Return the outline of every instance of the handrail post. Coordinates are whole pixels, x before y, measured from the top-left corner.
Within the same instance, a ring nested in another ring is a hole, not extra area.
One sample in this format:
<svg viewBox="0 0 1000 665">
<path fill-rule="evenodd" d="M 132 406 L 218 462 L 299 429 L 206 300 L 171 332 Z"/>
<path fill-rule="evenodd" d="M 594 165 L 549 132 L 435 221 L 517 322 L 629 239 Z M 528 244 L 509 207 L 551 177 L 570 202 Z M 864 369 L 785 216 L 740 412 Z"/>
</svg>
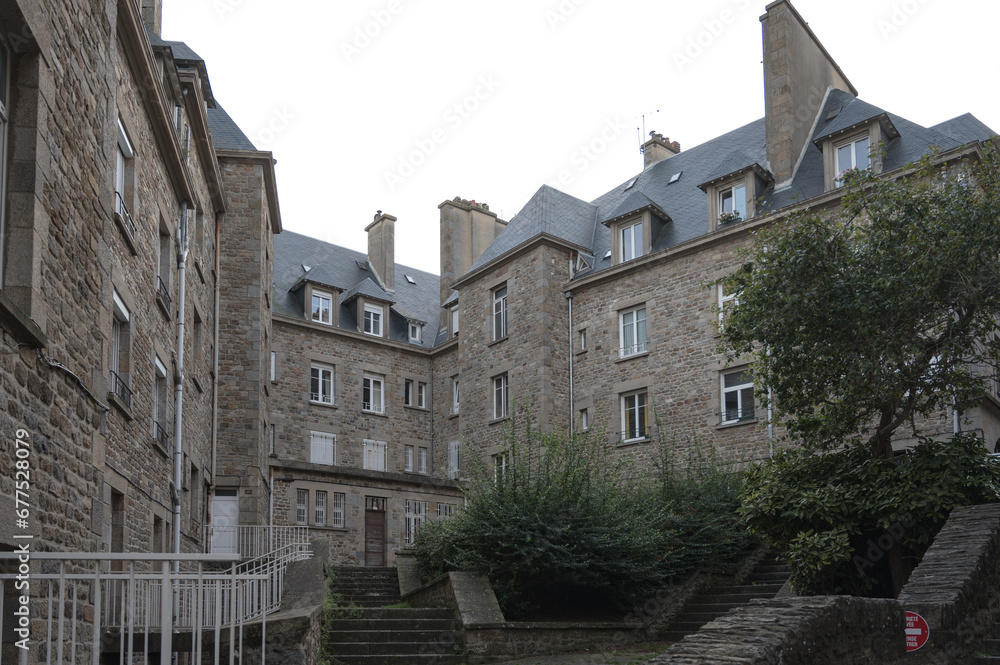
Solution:
<svg viewBox="0 0 1000 665">
<path fill-rule="evenodd" d="M 162 561 L 161 604 L 161 618 L 161 630 L 160 661 L 161 665 L 167 665 L 171 662 L 172 648 L 172 594 L 167 592 L 170 587 L 170 561 Z"/>
</svg>

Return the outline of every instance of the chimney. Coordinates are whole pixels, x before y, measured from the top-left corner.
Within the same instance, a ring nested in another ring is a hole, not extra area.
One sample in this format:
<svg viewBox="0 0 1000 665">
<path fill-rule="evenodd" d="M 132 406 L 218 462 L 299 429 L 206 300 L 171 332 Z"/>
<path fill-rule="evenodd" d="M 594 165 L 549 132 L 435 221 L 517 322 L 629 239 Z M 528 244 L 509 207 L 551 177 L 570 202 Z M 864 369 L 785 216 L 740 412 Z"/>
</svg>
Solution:
<svg viewBox="0 0 1000 665">
<path fill-rule="evenodd" d="M 764 68 L 766 152 L 769 169 L 774 177 L 776 188 L 780 188 L 791 180 L 806 148 L 818 113 L 823 105 L 829 88 L 837 88 L 857 97 L 856 90 L 796 10 L 788 0 L 778 0 L 766 6 L 766 13 L 761 17 L 763 40 L 763 64 Z"/>
<path fill-rule="evenodd" d="M 155 34 L 160 35 L 162 28 L 162 0 L 141 0 L 141 19 Z"/>
<path fill-rule="evenodd" d="M 678 154 L 681 150 L 680 144 L 676 141 L 671 141 L 655 131 L 649 133 L 650 139 L 643 144 L 642 151 L 644 158 L 644 170 L 656 163 L 674 155 Z"/>
<path fill-rule="evenodd" d="M 368 235 L 368 258 L 369 264 L 378 277 L 385 289 L 391 292 L 395 290 L 394 230 L 394 224 L 397 218 L 378 210 L 374 217 L 374 221 L 365 228 Z"/>
<path fill-rule="evenodd" d="M 441 265 L 440 295 L 442 304 L 451 293 L 453 283 L 467 271 L 506 226 L 507 222 L 499 219 L 496 213 L 490 211 L 487 204 L 456 197 L 452 200 L 443 202 L 438 206 L 440 211 L 440 257 Z"/>
</svg>

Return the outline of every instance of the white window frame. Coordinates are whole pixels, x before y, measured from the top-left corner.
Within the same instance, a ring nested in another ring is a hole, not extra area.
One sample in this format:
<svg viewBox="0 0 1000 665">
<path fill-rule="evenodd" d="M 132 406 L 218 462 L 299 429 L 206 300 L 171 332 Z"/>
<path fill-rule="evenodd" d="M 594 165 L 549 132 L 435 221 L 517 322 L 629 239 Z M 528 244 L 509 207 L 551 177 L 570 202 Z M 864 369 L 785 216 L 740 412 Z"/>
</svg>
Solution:
<svg viewBox="0 0 1000 665">
<path fill-rule="evenodd" d="M 371 413 L 384 413 L 385 407 L 384 381 L 383 377 L 370 374 L 363 374 L 362 410 Z M 366 391 L 368 394 L 366 401 L 365 395 Z"/>
<path fill-rule="evenodd" d="M 584 329 L 579 331 L 579 342 L 580 348 L 578 349 L 582 352 L 587 350 L 587 331 L 588 330 Z"/>
<path fill-rule="evenodd" d="M 720 408 L 722 424 L 727 424 L 752 421 L 755 417 L 755 410 L 754 387 L 752 372 L 749 368 L 745 367 L 739 369 L 722 372 L 720 376 Z M 746 373 L 749 381 L 727 386 L 727 377 L 738 377 Z M 735 404 L 735 409 L 727 408 L 731 395 Z M 748 398 L 750 402 L 748 410 L 745 402 Z"/>
<path fill-rule="evenodd" d="M 493 290 L 492 294 L 493 300 L 493 340 L 498 341 L 508 336 L 508 323 L 507 319 L 508 307 L 508 288 L 506 282 Z"/>
<path fill-rule="evenodd" d="M 367 439 L 363 440 L 363 468 L 368 470 L 381 471 L 387 471 L 387 456 L 386 452 L 387 446 L 386 442 Z"/>
<path fill-rule="evenodd" d="M 494 469 L 494 480 L 496 484 L 502 481 L 506 478 L 507 470 L 511 460 L 510 455 L 510 451 L 502 451 L 493 455 Z"/>
<path fill-rule="evenodd" d="M 747 211 L 746 186 L 745 182 L 739 182 L 723 188 L 719 190 L 718 210 L 720 218 L 724 214 L 735 212 L 739 214 L 741 220 L 747 219 Z M 729 204 L 727 211 L 727 200 Z"/>
<path fill-rule="evenodd" d="M 276 379 L 276 352 L 272 351 L 270 353 L 269 380 L 273 383 Z"/>
<path fill-rule="evenodd" d="M 408 379 L 404 379 L 404 392 L 403 390 L 404 404 L 406 406 L 413 406 L 413 395 L 414 381 Z"/>
<path fill-rule="evenodd" d="M 363 307 L 363 333 L 369 335 L 379 337 L 383 337 L 383 318 L 384 310 L 382 306 L 369 303 L 365 303 Z"/>
<path fill-rule="evenodd" d="M 718 300 L 719 330 L 722 330 L 727 312 L 731 312 L 731 310 L 739 305 L 739 301 L 738 292 L 733 292 L 726 295 L 723 284 L 718 284 Z"/>
<path fill-rule="evenodd" d="M 417 447 L 417 473 L 426 475 L 428 472 L 428 447 Z"/>
<path fill-rule="evenodd" d="M 457 305 L 451 308 L 451 331 L 452 337 L 457 337 L 459 333 L 459 320 L 460 316 L 459 313 L 460 311 Z"/>
<path fill-rule="evenodd" d="M 167 384 L 167 371 L 165 366 L 158 355 L 154 355 L 154 388 L 152 416 L 152 433 L 154 438 L 157 438 L 157 429 L 162 428 L 166 432 L 166 422 L 161 422 L 161 417 L 165 421 L 169 415 L 169 387 Z"/>
<path fill-rule="evenodd" d="M 643 256 L 643 222 L 640 220 L 627 224 L 621 225 L 618 230 L 619 250 L 619 260 L 623 263 Z"/>
<path fill-rule="evenodd" d="M 317 526 L 326 526 L 327 508 L 327 491 L 321 490 L 315 491 L 314 510 L 314 524 Z"/>
<path fill-rule="evenodd" d="M 309 494 L 309 490 L 305 489 L 296 489 L 296 506 L 295 525 L 308 525 Z"/>
<path fill-rule="evenodd" d="M 404 471 L 409 472 L 413 472 L 414 468 L 414 445 L 404 445 Z"/>
<path fill-rule="evenodd" d="M 460 446 L 460 441 L 452 441 L 448 443 L 448 478 L 458 478 L 460 473 L 460 463 L 461 459 Z"/>
<path fill-rule="evenodd" d="M 333 321 L 333 298 L 332 294 L 321 291 L 313 290 L 311 296 L 311 317 L 312 321 L 327 325 L 332 325 Z M 323 304 L 325 300 L 326 308 L 324 311 Z"/>
<path fill-rule="evenodd" d="M 310 402 L 315 404 L 334 405 L 334 395 L 333 397 L 335 375 L 333 366 L 317 363 L 312 363 L 310 370 Z"/>
<path fill-rule="evenodd" d="M 508 373 L 504 373 L 493 378 L 493 415 L 494 419 L 507 418 L 509 411 L 509 382 Z"/>
<path fill-rule="evenodd" d="M 333 492 L 331 497 L 330 516 L 330 526 L 334 528 L 345 528 L 345 502 L 346 497 L 344 493 L 338 492 Z"/>
<path fill-rule="evenodd" d="M 648 393 L 646 389 L 626 393 L 621 395 L 622 442 L 628 442 L 641 441 L 649 438 L 649 406 Z"/>
<path fill-rule="evenodd" d="M 581 431 L 586 431 L 590 429 L 589 410 L 586 408 L 584 408 L 579 410 L 580 416 L 580 425 Z"/>
<path fill-rule="evenodd" d="M 405 502 L 405 542 L 408 546 L 414 544 L 416 536 L 420 528 L 426 522 L 427 502 L 408 499 Z"/>
<path fill-rule="evenodd" d="M 113 290 L 112 327 L 111 352 L 109 360 L 109 369 L 114 372 L 118 379 L 127 389 L 127 393 L 131 395 L 130 371 L 122 370 L 122 358 L 124 354 L 126 361 L 126 369 L 131 367 L 131 332 L 130 311 L 121 298 L 117 290 Z M 111 389 L 116 388 L 110 375 L 108 380 L 112 382 Z M 113 390 L 116 395 L 118 390 Z M 130 404 L 126 405 L 131 408 Z"/>
<path fill-rule="evenodd" d="M 421 334 L 422 326 L 419 324 L 414 322 L 410 322 L 408 326 L 409 332 L 409 341 L 415 343 L 421 343 Z"/>
<path fill-rule="evenodd" d="M 646 305 L 642 305 L 619 311 L 619 358 L 625 358 L 647 352 L 648 342 L 646 320 Z"/>
<path fill-rule="evenodd" d="M 455 375 L 452 379 L 452 413 L 457 415 L 460 411 L 460 377 Z"/>
<path fill-rule="evenodd" d="M 457 504 L 438 502 L 436 508 L 436 515 L 440 518 L 447 518 L 452 516 L 457 511 Z"/>
<path fill-rule="evenodd" d="M 426 390 L 427 384 L 423 382 L 417 382 L 417 408 L 426 408 Z"/>
<path fill-rule="evenodd" d="M 310 431 L 310 463 L 332 466 L 336 464 L 336 435 L 328 432 Z"/>
<path fill-rule="evenodd" d="M 870 148 L 870 137 L 867 133 L 861 136 L 855 136 L 850 139 L 833 144 L 836 177 L 835 178 L 835 187 L 843 187 L 844 181 L 841 177 L 845 171 L 856 168 L 871 169 Z M 847 165 L 841 164 L 841 149 L 850 148 L 850 159 L 851 163 Z M 865 166 L 859 168 L 858 145 L 864 141 L 865 146 L 862 150 L 863 161 L 867 163 Z"/>
</svg>

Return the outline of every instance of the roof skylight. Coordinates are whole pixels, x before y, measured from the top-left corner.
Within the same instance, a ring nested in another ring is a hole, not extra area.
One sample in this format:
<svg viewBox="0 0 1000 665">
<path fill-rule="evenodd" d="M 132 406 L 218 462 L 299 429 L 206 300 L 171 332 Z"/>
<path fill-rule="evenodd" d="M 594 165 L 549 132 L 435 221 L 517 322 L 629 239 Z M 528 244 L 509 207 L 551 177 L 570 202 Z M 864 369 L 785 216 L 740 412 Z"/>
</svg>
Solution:
<svg viewBox="0 0 1000 665">
<path fill-rule="evenodd" d="M 404 276 L 407 282 L 411 284 L 416 284 L 414 277 L 409 274 L 404 274 Z"/>
<path fill-rule="evenodd" d="M 672 175 L 667 184 L 672 184 L 678 181 L 682 175 L 683 171 L 681 171 L 677 173 L 673 175 Z"/>
</svg>

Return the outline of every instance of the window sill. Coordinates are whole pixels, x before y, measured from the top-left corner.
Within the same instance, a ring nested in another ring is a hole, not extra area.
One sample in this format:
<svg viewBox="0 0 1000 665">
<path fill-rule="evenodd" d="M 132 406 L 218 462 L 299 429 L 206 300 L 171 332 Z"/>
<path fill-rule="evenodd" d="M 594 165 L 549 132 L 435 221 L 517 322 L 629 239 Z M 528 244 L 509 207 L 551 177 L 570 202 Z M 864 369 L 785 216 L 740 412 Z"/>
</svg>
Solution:
<svg viewBox="0 0 1000 665">
<path fill-rule="evenodd" d="M 448 419 L 452 419 L 457 418 L 460 414 L 456 411 L 452 411 L 447 417 Z"/>
<path fill-rule="evenodd" d="M 309 400 L 309 405 L 316 406 L 326 408 L 336 409 L 337 407 L 335 403 L 331 402 L 323 402 L 319 401 Z"/>
<path fill-rule="evenodd" d="M 503 337 L 496 339 L 487 345 L 487 348 L 500 344 L 503 342 L 507 341 L 509 339 L 509 335 L 504 335 Z"/>
<path fill-rule="evenodd" d="M 388 418 L 388 414 L 383 411 L 374 411 L 362 409 L 361 412 L 366 415 Z"/>
<path fill-rule="evenodd" d="M 650 436 L 645 436 L 645 437 L 633 439 L 625 440 L 618 442 L 615 446 L 620 448 L 634 445 L 644 443 L 650 442 L 651 440 Z"/>
<path fill-rule="evenodd" d="M 487 422 L 487 425 L 490 426 L 505 422 L 509 419 L 509 416 L 504 416 L 497 418 L 495 418 Z"/>
<path fill-rule="evenodd" d="M 168 450 L 164 448 L 162 444 L 156 439 L 152 437 L 151 444 L 155 451 L 161 455 L 166 459 L 170 459 L 171 456 Z"/>
<path fill-rule="evenodd" d="M 613 362 L 619 363 L 648 356 L 650 352 L 648 350 L 643 352 L 642 352 L 620 357 Z"/>
<path fill-rule="evenodd" d="M 27 343 L 38 348 L 44 348 L 47 344 L 46 336 L 39 326 L 27 315 L 16 306 L 2 290 L 0 290 L 0 320 L 20 342 Z"/>
<path fill-rule="evenodd" d="M 156 302 L 160 310 L 164 315 L 169 322 L 171 319 L 169 307 L 163 296 L 157 293 L 156 298 Z"/>
<path fill-rule="evenodd" d="M 195 376 L 191 376 L 192 383 L 199 393 L 204 393 L 204 390 L 199 379 Z"/>
<path fill-rule="evenodd" d="M 108 402 L 117 408 L 125 417 L 127 421 L 131 421 L 135 418 L 130 409 L 114 392 L 109 392 L 107 395 Z"/>
<path fill-rule="evenodd" d="M 404 470 L 404 475 L 409 475 L 421 477 L 426 477 L 430 474 L 428 472 L 424 472 L 409 470 Z"/>
<path fill-rule="evenodd" d="M 329 327 L 333 327 L 333 324 L 331 320 L 330 322 L 311 319 L 307 319 L 312 323 Z"/>
<path fill-rule="evenodd" d="M 124 218 L 119 212 L 115 212 L 113 216 L 116 223 L 121 232 L 130 251 L 133 256 L 137 256 L 138 254 L 134 236 L 129 232 Z"/>
<path fill-rule="evenodd" d="M 404 408 L 417 411 L 427 412 L 430 410 L 426 407 L 423 407 L 414 405 L 410 405 L 404 404 Z"/>
<path fill-rule="evenodd" d="M 716 428 L 718 430 L 725 429 L 747 425 L 756 424 L 760 421 L 756 418 L 750 418 L 750 419 L 728 422 L 723 422 L 717 425 Z"/>
<path fill-rule="evenodd" d="M 578 350 L 574 352 L 576 356 L 579 356 L 587 353 L 589 349 L 581 349 L 583 350 Z"/>
<path fill-rule="evenodd" d="M 299 526 L 308 526 L 310 529 L 331 532 L 343 532 L 345 533 L 351 531 L 345 527 L 337 527 L 314 525 L 296 525 Z"/>
</svg>

